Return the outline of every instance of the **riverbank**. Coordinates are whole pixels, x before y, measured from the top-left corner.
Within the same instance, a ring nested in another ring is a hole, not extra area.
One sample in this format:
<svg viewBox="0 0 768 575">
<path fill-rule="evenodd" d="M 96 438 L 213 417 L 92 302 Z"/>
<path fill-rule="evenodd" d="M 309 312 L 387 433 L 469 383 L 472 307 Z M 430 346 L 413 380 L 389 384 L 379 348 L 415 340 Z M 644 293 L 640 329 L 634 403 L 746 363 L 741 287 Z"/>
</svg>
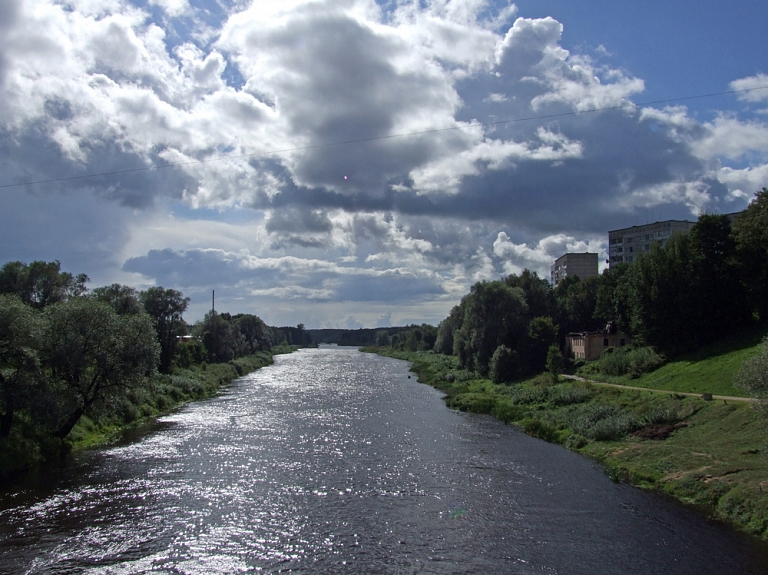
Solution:
<svg viewBox="0 0 768 575">
<path fill-rule="evenodd" d="M 165 414 L 183 404 L 215 396 L 221 388 L 236 379 L 273 363 L 273 355 L 294 352 L 299 346 L 282 346 L 219 364 L 195 364 L 185 369 L 176 369 L 173 374 L 158 374 L 153 377 L 151 385 L 131 393 L 123 401 L 89 417 L 83 416 L 64 441 L 48 438 L 23 420 L 19 422 L 12 436 L 0 443 L 0 482 L 12 480 L 32 469 L 59 463 L 68 453 L 110 443 L 131 429 L 142 425 L 152 418 Z"/>
<path fill-rule="evenodd" d="M 448 406 L 459 410 L 489 414 L 506 423 L 518 425 L 529 434 L 574 450 L 602 463 L 611 478 L 671 496 L 687 504 L 693 505 L 709 516 L 763 539 L 768 539 L 768 459 L 764 452 L 766 445 L 765 422 L 749 402 L 705 401 L 699 397 L 598 386 L 586 382 L 569 380 L 553 383 L 547 374 L 514 385 L 498 385 L 459 369 L 455 357 L 422 352 L 400 352 L 387 348 L 366 348 L 371 351 L 410 362 L 420 381 L 443 391 Z"/>
</svg>

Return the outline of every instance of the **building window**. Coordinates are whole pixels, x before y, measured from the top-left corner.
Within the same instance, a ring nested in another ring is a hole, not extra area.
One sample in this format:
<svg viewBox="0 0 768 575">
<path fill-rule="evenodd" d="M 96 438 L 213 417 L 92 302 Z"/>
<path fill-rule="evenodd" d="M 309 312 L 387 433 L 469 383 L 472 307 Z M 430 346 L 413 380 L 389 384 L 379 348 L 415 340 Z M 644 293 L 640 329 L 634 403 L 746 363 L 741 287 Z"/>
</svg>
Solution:
<svg viewBox="0 0 768 575">
<path fill-rule="evenodd" d="M 609 343 L 609 340 L 606 338 L 604 338 L 603 343 L 604 347 L 608 347 Z"/>
<path fill-rule="evenodd" d="M 625 339 L 621 338 L 623 339 L 620 339 L 620 346 L 625 346 Z"/>
</svg>

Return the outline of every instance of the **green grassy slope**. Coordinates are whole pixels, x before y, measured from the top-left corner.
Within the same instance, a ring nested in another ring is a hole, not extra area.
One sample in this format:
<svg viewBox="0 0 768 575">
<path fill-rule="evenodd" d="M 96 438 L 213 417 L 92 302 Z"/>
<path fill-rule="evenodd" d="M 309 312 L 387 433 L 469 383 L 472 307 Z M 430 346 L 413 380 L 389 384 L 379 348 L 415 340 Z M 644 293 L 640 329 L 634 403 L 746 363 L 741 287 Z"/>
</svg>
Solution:
<svg viewBox="0 0 768 575">
<path fill-rule="evenodd" d="M 666 493 L 686 503 L 695 504 L 711 517 L 725 521 L 746 532 L 768 539 L 768 458 L 766 454 L 767 425 L 760 412 L 744 402 L 705 401 L 699 398 L 591 385 L 587 383 L 570 381 L 553 384 L 546 375 L 510 385 L 497 385 L 459 369 L 455 357 L 424 353 L 412 353 L 377 350 L 387 355 L 411 361 L 420 380 L 445 392 L 447 405 L 460 410 L 491 414 L 502 421 L 520 426 L 529 434 L 567 447 L 602 462 L 611 478 L 629 482 L 643 488 Z M 709 359 L 710 373 L 699 368 L 708 359 L 689 360 L 687 372 L 683 363 L 676 362 L 679 381 L 687 382 L 685 391 L 704 375 L 711 385 L 706 391 L 732 391 L 710 374 L 719 366 L 722 373 L 732 373 L 739 358 L 749 356 L 748 348 L 734 349 L 725 344 L 725 352 Z"/>
<path fill-rule="evenodd" d="M 744 360 L 757 354 L 760 343 L 766 334 L 765 328 L 744 331 L 713 344 L 669 362 L 653 372 L 644 374 L 632 380 L 628 376 L 616 377 L 603 376 L 598 374 L 588 374 L 589 379 L 678 392 L 707 393 L 718 395 L 745 397 L 744 391 L 733 387 L 734 376 Z"/>
</svg>

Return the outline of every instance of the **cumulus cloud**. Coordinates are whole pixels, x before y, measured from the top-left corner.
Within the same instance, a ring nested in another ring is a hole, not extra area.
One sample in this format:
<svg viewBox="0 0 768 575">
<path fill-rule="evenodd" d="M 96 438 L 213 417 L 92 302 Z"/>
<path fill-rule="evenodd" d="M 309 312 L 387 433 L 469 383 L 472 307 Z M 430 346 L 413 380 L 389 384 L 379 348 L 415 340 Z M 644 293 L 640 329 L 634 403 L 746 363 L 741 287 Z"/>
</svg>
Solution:
<svg viewBox="0 0 768 575">
<path fill-rule="evenodd" d="M 418 317 L 419 306 L 438 318 L 475 281 L 533 268 L 547 278 L 550 260 L 567 251 L 603 251 L 606 230 L 633 224 L 650 209 L 676 219 L 691 218 L 703 210 L 737 211 L 768 176 L 768 130 L 763 112 L 768 78 L 763 72 L 731 82 L 744 109 L 697 118 L 684 107 L 637 107 L 631 100 L 644 91 L 644 80 L 612 64 L 605 49 L 588 54 L 562 48 L 563 23 L 553 18 L 524 18 L 512 3 L 492 4 L 484 0 L 378 3 L 373 0 L 291 0 L 287 2 L 219 3 L 204 10 L 186 0 L 77 0 L 65 4 L 52 0 L 6 1 L 0 7 L 0 185 L 26 183 L 1 199 L 3 214 L 26 212 L 2 223 L 26 239 L 23 248 L 9 243 L 0 252 L 8 260 L 48 253 L 63 225 L 50 225 L 51 233 L 32 234 L 33 221 L 52 222 L 61 206 L 78 206 L 92 230 L 60 244 L 80 255 L 84 270 L 111 269 L 112 276 L 183 288 L 201 296 L 215 285 L 240 306 L 269 301 L 292 321 L 301 301 L 321 302 L 336 321 L 342 302 L 370 302 L 353 319 L 369 325 Z M 51 206 L 36 220 L 28 210 L 34 205 Z M 410 310 L 386 317 L 391 301 Z M 319 312 L 312 312 L 318 325 L 331 320 Z"/>
<path fill-rule="evenodd" d="M 537 272 L 539 276 L 548 279 L 550 274 L 550 267 L 554 260 L 567 253 L 581 253 L 585 252 L 598 253 L 598 261 L 605 261 L 607 253 L 606 246 L 606 238 L 593 237 L 585 240 L 564 234 L 560 234 L 544 237 L 534 244 L 520 243 L 513 242 L 505 232 L 500 232 L 493 244 L 493 253 L 502 260 L 502 266 L 506 274 L 519 274 L 525 269 Z"/>
</svg>

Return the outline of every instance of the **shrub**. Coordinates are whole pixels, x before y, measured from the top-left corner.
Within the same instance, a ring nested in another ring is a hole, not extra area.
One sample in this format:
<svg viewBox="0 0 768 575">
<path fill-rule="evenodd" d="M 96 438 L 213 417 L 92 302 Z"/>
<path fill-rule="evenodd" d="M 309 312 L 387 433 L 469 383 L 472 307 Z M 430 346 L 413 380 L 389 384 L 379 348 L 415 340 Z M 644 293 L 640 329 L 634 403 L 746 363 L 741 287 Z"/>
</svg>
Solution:
<svg viewBox="0 0 768 575">
<path fill-rule="evenodd" d="M 549 347 L 547 354 L 546 367 L 548 372 L 553 382 L 557 382 L 559 378 L 559 374 L 563 371 L 564 363 L 563 357 L 558 346 L 554 344 Z"/>
<path fill-rule="evenodd" d="M 519 356 L 517 352 L 504 345 L 500 345 L 494 352 L 489 365 L 489 376 L 494 383 L 502 383 L 514 381 L 515 379 L 519 378 L 521 371 Z"/>
<path fill-rule="evenodd" d="M 590 399 L 593 395 L 588 390 L 580 388 L 569 388 L 556 391 L 550 394 L 549 400 L 556 405 L 566 405 L 582 403 Z"/>
<path fill-rule="evenodd" d="M 520 419 L 524 415 L 525 410 L 519 406 L 503 400 L 498 400 L 492 411 L 492 415 L 497 419 L 507 424 L 511 423 Z"/>
<path fill-rule="evenodd" d="M 633 378 L 639 377 L 642 373 L 646 373 L 654 370 L 664 364 L 664 359 L 650 347 L 643 347 L 639 348 L 610 348 L 603 353 L 599 359 L 595 361 L 595 366 L 598 372 L 611 376 L 616 376 L 629 375 Z"/>
</svg>

